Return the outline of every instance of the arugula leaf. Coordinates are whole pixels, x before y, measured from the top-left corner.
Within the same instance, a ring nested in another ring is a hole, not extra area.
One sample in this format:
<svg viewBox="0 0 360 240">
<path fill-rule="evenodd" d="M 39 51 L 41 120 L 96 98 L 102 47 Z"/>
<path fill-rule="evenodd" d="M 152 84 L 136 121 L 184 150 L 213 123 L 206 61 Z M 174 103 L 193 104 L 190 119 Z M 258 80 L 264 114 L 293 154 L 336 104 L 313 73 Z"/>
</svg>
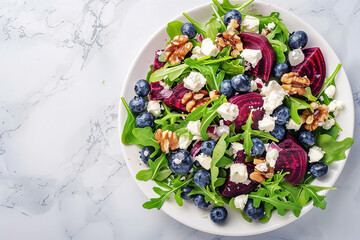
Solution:
<svg viewBox="0 0 360 240">
<path fill-rule="evenodd" d="M 185 64 L 181 64 L 173 67 L 165 68 L 164 67 L 159 69 L 152 73 L 149 79 L 150 82 L 155 82 L 159 81 L 163 79 L 167 79 L 169 81 L 173 81 L 179 77 L 189 66 Z"/>
<path fill-rule="evenodd" d="M 261 183 L 268 192 L 271 195 L 275 194 L 276 191 L 281 190 L 281 187 L 279 185 L 280 183 L 283 179 L 285 175 L 290 174 L 287 172 L 283 174 L 276 174 L 271 178 L 266 181 L 265 181 Z"/>
<path fill-rule="evenodd" d="M 187 195 L 193 195 L 200 194 L 204 195 L 206 201 L 211 202 L 213 202 L 215 206 L 221 206 L 226 203 L 225 202 L 222 196 L 217 194 L 216 192 L 211 190 L 208 185 L 205 189 L 205 187 L 200 187 L 195 184 L 190 184 L 195 188 Z"/>
<path fill-rule="evenodd" d="M 229 158 L 225 156 L 222 156 L 216 164 L 215 166 L 218 167 L 224 167 L 232 163 L 233 163 L 233 159 Z"/>
<path fill-rule="evenodd" d="M 337 141 L 333 139 L 330 135 L 324 134 L 317 136 L 316 142 L 316 146 L 319 146 L 325 153 L 323 159 L 321 160 L 327 164 L 333 163 L 331 162 L 335 161 L 342 160 L 346 158 L 345 151 L 351 147 L 354 142 L 354 140 L 353 139 L 348 137 L 341 141 Z"/>
<path fill-rule="evenodd" d="M 313 102 L 318 100 L 317 99 L 316 97 L 312 95 L 311 88 L 309 87 L 304 88 L 307 90 L 307 93 L 303 96 L 306 97 L 308 100 L 309 101 Z"/>
<path fill-rule="evenodd" d="M 143 128 L 134 128 L 132 131 L 133 136 L 136 138 L 136 142 L 135 144 L 143 146 L 151 146 L 155 148 L 155 151 L 159 149 L 160 147 L 156 140 L 155 139 L 154 134 L 151 128 L 150 127 L 147 127 Z"/>
<path fill-rule="evenodd" d="M 180 175 L 178 178 L 174 180 L 171 186 L 167 185 L 163 182 L 156 181 L 157 184 L 162 186 L 166 185 L 167 190 L 163 190 L 159 187 L 155 187 L 153 188 L 154 192 L 158 194 L 160 196 L 157 198 L 152 198 L 147 202 L 143 203 L 143 208 L 148 209 L 150 209 L 157 208 L 159 211 L 162 206 L 166 200 L 170 199 L 171 195 L 182 188 L 188 185 L 193 179 L 191 178 L 185 181 L 181 181 L 179 177 L 181 177 Z"/>
<path fill-rule="evenodd" d="M 223 69 L 227 75 L 233 76 L 235 75 L 242 74 L 245 72 L 245 68 L 241 65 L 240 64 L 241 59 L 234 59 L 236 60 L 231 60 L 225 61 L 221 63 L 221 69 Z"/>
<path fill-rule="evenodd" d="M 166 31 L 170 38 L 168 42 L 168 43 L 172 41 L 172 40 L 175 36 L 182 35 L 181 28 L 183 24 L 183 22 L 179 21 L 171 21 L 173 22 L 169 22 L 167 25 Z"/>
<path fill-rule="evenodd" d="M 251 137 L 251 133 L 252 131 L 251 126 L 253 122 L 252 117 L 252 110 L 251 110 L 248 118 L 245 125 L 243 126 L 242 127 L 242 128 L 244 131 L 242 135 L 243 140 L 244 138 L 244 142 L 243 144 L 245 153 L 250 156 L 251 154 L 251 149 L 253 145 L 253 143 Z"/>
<path fill-rule="evenodd" d="M 264 205 L 264 214 L 259 220 L 259 222 L 265 223 L 269 221 L 271 219 L 272 213 L 275 209 L 275 207 L 271 204 L 266 202 Z"/>
<path fill-rule="evenodd" d="M 324 210 L 326 207 L 327 202 L 326 204 L 325 197 L 327 196 L 318 195 L 317 192 L 322 190 L 329 189 L 335 189 L 337 188 L 326 187 L 322 187 L 304 184 L 302 184 L 299 186 L 303 189 L 305 196 L 305 198 L 309 201 L 310 197 L 313 201 L 313 205 L 316 207 L 318 207 Z"/>
<path fill-rule="evenodd" d="M 198 22 L 193 19 L 185 13 L 182 14 L 194 25 L 197 30 L 198 33 L 202 34 L 204 38 L 210 38 L 213 40 L 214 40 L 218 32 L 218 30 L 215 24 L 216 18 L 213 18 L 208 21 L 208 23 L 204 24 Z"/>
<path fill-rule="evenodd" d="M 287 51 L 287 48 L 285 44 L 277 40 L 270 39 L 269 41 L 273 48 L 276 54 L 276 62 L 278 63 L 282 63 L 286 61 L 286 57 L 284 53 L 285 52 Z"/>
<path fill-rule="evenodd" d="M 229 202 L 229 205 L 232 209 L 240 211 L 242 216 L 246 221 L 251 223 L 252 221 L 252 219 L 248 217 L 246 216 L 248 215 L 246 215 L 244 210 L 240 210 L 238 207 L 237 209 L 234 203 L 235 198 L 231 198 Z"/>
<path fill-rule="evenodd" d="M 223 101 L 225 98 L 225 96 L 223 94 L 222 96 L 216 100 L 211 108 L 204 108 L 206 109 L 206 113 L 204 113 L 201 123 L 200 128 L 200 132 L 201 136 L 204 141 L 208 140 L 209 136 L 206 131 L 207 129 L 210 125 L 213 120 L 219 115 L 217 111 L 217 110 L 223 102 Z"/>
<path fill-rule="evenodd" d="M 159 180 L 163 180 L 167 178 L 171 173 L 167 175 L 168 171 L 167 159 L 165 154 L 162 154 L 162 155 L 153 161 L 149 159 L 149 169 L 142 170 L 137 173 L 136 175 L 136 179 L 139 180 L 145 181 L 157 179 Z M 162 173 L 160 173 L 160 169 L 163 169 Z M 165 169 L 162 168 L 167 168 Z"/>
<path fill-rule="evenodd" d="M 220 27 L 221 28 L 217 29 L 217 32 L 215 36 L 215 38 L 218 32 L 222 33 L 222 32 L 226 31 L 227 28 L 223 20 L 218 12 L 215 8 L 213 4 L 211 3 L 210 5 L 213 11 L 217 21 L 220 23 Z"/>
<path fill-rule="evenodd" d="M 150 77 L 152 73 L 153 67 L 153 63 L 151 66 L 150 64 L 150 69 L 147 74 L 146 77 L 146 81 L 149 82 Z"/>
<path fill-rule="evenodd" d="M 127 112 L 127 119 L 124 125 L 123 131 L 121 137 L 122 142 L 126 145 L 136 144 L 136 137 L 132 134 L 132 130 L 137 127 L 136 126 L 135 121 L 135 117 L 133 113 L 130 109 L 124 98 L 122 96 L 121 101 L 122 101 Z"/>
<path fill-rule="evenodd" d="M 242 11 L 245 7 L 252 3 L 255 0 L 248 0 L 248 1 L 237 4 L 232 4 L 228 1 L 230 0 L 223 0 L 223 2 L 221 5 L 217 0 L 213 0 L 214 5 L 216 5 L 219 11 L 220 16 L 221 15 L 225 15 L 227 11 L 234 9 L 237 9 L 238 11 Z"/>
<path fill-rule="evenodd" d="M 312 107 L 306 101 L 296 98 L 289 96 L 286 99 L 287 106 L 290 108 L 290 112 L 291 118 L 292 119 L 298 124 L 302 123 L 301 122 L 301 119 L 298 113 L 298 109 L 299 110 L 310 108 L 312 112 L 314 111 Z"/>
<path fill-rule="evenodd" d="M 335 87 L 335 78 L 342 65 L 342 64 L 339 63 L 334 71 L 330 77 L 325 79 L 324 84 L 321 90 L 317 96 L 318 99 L 321 96 L 328 100 L 328 103 L 325 102 L 327 105 L 330 102 L 326 94 L 324 94 L 325 89 L 331 85 L 334 85 Z"/>
<path fill-rule="evenodd" d="M 274 137 L 268 132 L 263 131 L 259 130 L 251 130 L 251 135 L 252 135 L 261 139 L 265 139 L 270 140 L 275 142 L 279 142 L 279 140 Z"/>
<path fill-rule="evenodd" d="M 210 164 L 211 182 L 211 187 L 214 192 L 215 190 L 215 182 L 217 181 L 219 172 L 219 168 L 216 166 L 219 161 L 223 156 L 224 155 L 228 145 L 226 141 L 224 140 L 228 137 L 228 133 L 224 133 L 226 134 L 223 134 L 217 143 L 214 149 L 211 162 Z"/>
</svg>

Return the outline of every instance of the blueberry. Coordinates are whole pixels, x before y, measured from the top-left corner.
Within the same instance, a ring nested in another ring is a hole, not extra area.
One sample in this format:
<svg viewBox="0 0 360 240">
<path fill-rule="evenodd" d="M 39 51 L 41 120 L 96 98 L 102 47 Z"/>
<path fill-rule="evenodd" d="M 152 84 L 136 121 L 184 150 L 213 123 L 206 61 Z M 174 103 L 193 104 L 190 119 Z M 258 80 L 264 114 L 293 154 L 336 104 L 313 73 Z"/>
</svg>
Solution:
<svg viewBox="0 0 360 240">
<path fill-rule="evenodd" d="M 199 186 L 200 187 L 205 187 L 210 184 L 211 178 L 210 172 L 204 169 L 200 169 L 200 170 L 196 172 L 194 176 L 194 180 L 195 184 Z"/>
<path fill-rule="evenodd" d="M 210 202 L 206 202 L 204 195 L 200 194 L 198 194 L 194 196 L 193 201 L 196 206 L 201 209 L 206 209 L 210 204 Z"/>
<path fill-rule="evenodd" d="M 263 202 L 261 202 L 258 208 L 255 208 L 253 204 L 253 199 L 249 198 L 245 206 L 244 210 L 246 215 L 250 218 L 254 220 L 259 219 L 263 216 L 264 212 L 264 206 Z"/>
<path fill-rule="evenodd" d="M 281 125 L 276 124 L 273 130 L 273 131 L 270 132 L 271 135 L 280 141 L 280 140 L 284 139 L 286 132 L 285 127 Z"/>
<path fill-rule="evenodd" d="M 153 127 L 154 125 L 154 116 L 151 114 L 147 112 L 144 112 L 137 116 L 135 121 L 136 125 L 136 127 L 141 128 L 149 127 Z"/>
<path fill-rule="evenodd" d="M 242 21 L 242 15 L 238 10 L 232 9 L 234 10 L 230 10 L 225 14 L 224 18 L 224 22 L 226 26 L 230 23 L 231 19 L 235 19 L 238 20 L 239 25 Z"/>
<path fill-rule="evenodd" d="M 314 145 L 316 140 L 315 136 L 312 132 L 308 131 L 303 131 L 301 132 L 300 133 L 298 139 L 302 144 L 306 146 L 310 146 Z"/>
<path fill-rule="evenodd" d="M 140 80 L 138 80 L 135 84 L 135 88 L 134 86 L 135 93 L 139 96 L 145 96 L 149 94 L 150 90 L 150 86 L 148 82 L 146 80 L 142 79 Z"/>
<path fill-rule="evenodd" d="M 328 171 L 328 166 L 323 162 L 319 161 L 311 165 L 310 169 L 310 173 L 315 177 L 318 178 L 322 177 L 326 175 Z"/>
<path fill-rule="evenodd" d="M 285 62 L 283 63 L 279 63 L 274 66 L 273 71 L 273 72 L 275 76 L 276 77 L 280 79 L 281 78 L 283 74 L 290 72 L 290 70 L 289 65 Z"/>
<path fill-rule="evenodd" d="M 210 139 L 210 140 L 202 142 L 201 147 L 201 152 L 207 155 L 212 155 L 214 149 L 216 145 L 216 141 L 212 139 Z"/>
<path fill-rule="evenodd" d="M 129 103 L 129 107 L 132 112 L 139 113 L 143 112 L 146 108 L 146 105 L 147 99 L 143 97 L 139 96 L 135 96 L 135 97 L 131 99 Z"/>
<path fill-rule="evenodd" d="M 184 175 L 184 174 L 188 173 L 191 169 L 193 164 L 193 160 L 190 153 L 188 151 L 184 150 L 176 150 L 171 153 L 171 155 L 169 155 L 167 159 L 170 170 L 176 174 Z"/>
<path fill-rule="evenodd" d="M 227 210 L 223 207 L 214 207 L 210 212 L 210 217 L 213 222 L 219 224 L 223 223 L 227 218 L 228 214 Z"/>
<path fill-rule="evenodd" d="M 193 187 L 189 186 L 187 186 L 181 189 L 181 196 L 180 194 L 181 198 L 182 198 L 186 200 L 189 200 L 193 198 L 195 196 L 191 195 L 187 195 L 193 190 Z"/>
<path fill-rule="evenodd" d="M 220 90 L 221 94 L 226 95 L 224 96 L 230 97 L 234 95 L 234 89 L 232 87 L 231 80 L 225 79 L 227 80 L 223 80 L 220 86 Z"/>
<path fill-rule="evenodd" d="M 231 81 L 233 89 L 238 92 L 242 93 L 249 92 L 251 88 L 250 78 L 247 75 L 243 74 L 239 74 L 235 76 L 234 76 Z"/>
<path fill-rule="evenodd" d="M 254 156 L 260 156 L 264 153 L 265 149 L 265 145 L 264 144 L 260 139 L 256 138 L 252 138 L 253 145 L 251 149 L 251 155 Z"/>
<path fill-rule="evenodd" d="M 154 152 L 154 148 L 153 147 L 145 146 L 146 147 L 142 148 L 141 153 L 141 160 L 146 164 L 148 164 L 149 159 L 150 160 L 154 161 L 156 158 L 157 157 L 150 158 L 151 154 Z"/>
<path fill-rule="evenodd" d="M 289 40 L 288 43 L 291 49 L 293 49 L 304 48 L 308 42 L 308 38 L 307 34 L 303 31 L 297 31 L 295 32 L 289 36 Z"/>
<path fill-rule="evenodd" d="M 276 121 L 275 119 L 276 124 L 281 125 L 285 125 L 288 121 L 290 117 L 290 109 L 288 107 L 284 106 L 279 106 L 281 107 L 276 108 L 271 116 L 276 117 Z"/>
<path fill-rule="evenodd" d="M 188 36 L 189 39 L 191 39 L 195 37 L 197 33 L 197 31 L 194 25 L 190 23 L 184 23 L 181 28 L 181 30 L 182 34 Z"/>
</svg>

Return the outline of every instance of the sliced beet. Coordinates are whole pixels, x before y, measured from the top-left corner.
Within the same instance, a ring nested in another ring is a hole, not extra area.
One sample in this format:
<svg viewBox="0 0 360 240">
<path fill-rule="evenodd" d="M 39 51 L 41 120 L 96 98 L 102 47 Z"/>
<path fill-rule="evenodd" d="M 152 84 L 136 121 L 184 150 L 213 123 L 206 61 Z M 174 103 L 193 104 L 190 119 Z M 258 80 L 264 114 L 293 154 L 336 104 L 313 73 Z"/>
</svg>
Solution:
<svg viewBox="0 0 360 240">
<path fill-rule="evenodd" d="M 233 96 L 233 97 L 229 99 L 229 102 L 237 105 L 239 109 L 239 113 L 238 117 L 234 120 L 236 130 L 238 131 L 241 130 L 241 126 L 245 125 L 247 119 L 248 119 L 251 109 L 253 109 L 253 113 L 252 118 L 253 120 L 252 129 L 258 129 L 258 122 L 262 119 L 265 112 L 263 108 L 263 97 L 261 94 L 255 93 L 251 92 L 253 93 L 248 93 L 246 94 Z"/>
<path fill-rule="evenodd" d="M 202 141 L 200 141 L 196 143 L 191 150 L 190 153 L 193 159 L 200 153 L 201 149 L 201 147 Z"/>
<path fill-rule="evenodd" d="M 172 108 L 186 112 L 186 105 L 182 104 L 181 101 L 183 96 L 187 93 L 192 91 L 184 87 L 184 83 L 181 83 L 176 86 L 176 87 L 172 89 L 172 93 L 169 97 L 164 99 L 164 103 L 171 108 Z"/>
<path fill-rule="evenodd" d="M 249 179 L 249 183 L 248 184 L 240 183 L 235 183 L 231 181 L 230 180 L 230 176 L 228 176 L 226 181 L 224 185 L 220 188 L 221 192 L 222 195 L 228 197 L 234 197 L 238 196 L 242 194 L 247 194 L 254 190 L 258 185 L 259 183 Z M 251 163 L 247 163 L 245 160 L 247 155 L 245 154 L 244 150 L 238 152 L 237 156 L 234 162 L 237 163 L 242 163 L 246 165 L 248 174 L 249 176 L 253 171 L 254 173 L 254 165 Z"/>
<path fill-rule="evenodd" d="M 311 82 L 310 87 L 313 95 L 317 95 L 321 90 L 323 86 L 326 74 L 326 67 L 324 57 L 320 49 L 321 48 L 316 47 L 315 48 L 311 48 L 303 49 L 303 52 L 305 56 L 305 60 L 300 64 L 294 67 L 293 66 L 291 72 L 297 72 L 301 77 L 306 76 L 310 81 Z"/>
<path fill-rule="evenodd" d="M 247 32 L 240 33 L 241 40 L 243 44 L 244 49 L 250 49 L 261 50 L 262 54 L 262 57 L 258 63 L 255 68 L 250 68 L 249 72 L 255 76 L 265 81 L 268 81 L 273 68 L 273 66 L 276 60 L 276 54 L 272 46 L 266 37 L 259 34 Z"/>
<path fill-rule="evenodd" d="M 172 90 L 170 89 L 164 89 L 164 87 L 159 83 L 161 82 L 150 82 L 150 87 L 149 100 L 162 100 L 171 96 L 172 92 Z"/>
<path fill-rule="evenodd" d="M 216 141 L 220 138 L 219 137 L 217 134 L 217 125 L 212 125 L 207 128 L 206 132 L 209 136 L 212 139 Z"/>
<path fill-rule="evenodd" d="M 160 62 L 158 59 L 160 55 L 159 56 L 159 52 L 161 55 L 161 52 L 164 50 L 158 50 L 158 52 L 157 50 L 155 54 L 155 58 L 154 60 L 152 72 L 153 72 L 161 68 L 165 65 L 165 62 Z"/>
<path fill-rule="evenodd" d="M 295 143 L 297 142 L 290 139 L 287 139 L 277 145 L 282 149 L 279 153 L 275 166 L 275 170 L 278 171 L 289 172 L 289 174 L 285 176 L 285 179 L 291 183 L 291 184 L 296 185 L 303 179 L 306 173 L 307 165 L 307 154 L 305 150 Z"/>
</svg>

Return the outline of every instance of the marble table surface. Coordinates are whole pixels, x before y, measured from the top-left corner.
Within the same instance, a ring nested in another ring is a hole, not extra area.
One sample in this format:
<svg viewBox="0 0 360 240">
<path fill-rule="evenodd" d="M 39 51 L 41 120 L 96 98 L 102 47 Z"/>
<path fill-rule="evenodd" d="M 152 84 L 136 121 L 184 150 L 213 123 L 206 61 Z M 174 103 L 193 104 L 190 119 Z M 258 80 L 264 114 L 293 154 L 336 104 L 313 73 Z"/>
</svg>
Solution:
<svg viewBox="0 0 360 240">
<path fill-rule="evenodd" d="M 236 239 L 230 237 L 216 236 L 194 230 L 179 223 L 160 211 L 142 209 L 141 204 L 147 199 L 137 187 L 128 170 L 121 152 L 117 126 L 119 96 L 127 70 L 139 49 L 153 32 L 176 15 L 194 6 L 204 3 L 208 0 L 48 0 L 1 0 L 0 5 L 0 145 L 0 238 L 5 240 L 20 239 L 72 239 L 76 240 L 145 239 Z M 360 154 L 359 144 L 360 86 L 359 76 L 360 46 L 359 42 L 360 0 L 339 1 L 335 0 L 267 0 L 300 16 L 322 34 L 338 54 L 349 77 L 355 102 L 356 118 L 355 143 L 344 171 L 336 184 L 339 190 L 330 192 L 327 198 L 328 211 L 314 209 L 296 222 L 272 232 L 242 239 L 356 239 L 360 232 L 357 222 L 360 204 L 360 165 L 357 158 Z"/>
</svg>

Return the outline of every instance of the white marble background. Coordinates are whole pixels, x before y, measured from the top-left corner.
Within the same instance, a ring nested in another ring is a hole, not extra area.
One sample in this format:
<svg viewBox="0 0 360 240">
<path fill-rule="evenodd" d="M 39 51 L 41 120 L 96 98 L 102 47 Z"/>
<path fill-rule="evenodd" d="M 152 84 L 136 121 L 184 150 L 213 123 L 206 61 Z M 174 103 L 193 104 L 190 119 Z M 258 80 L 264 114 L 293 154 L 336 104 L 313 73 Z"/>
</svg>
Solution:
<svg viewBox="0 0 360 240">
<path fill-rule="evenodd" d="M 136 186 L 125 164 L 119 145 L 117 125 L 118 100 L 124 79 L 131 62 L 148 37 L 165 22 L 189 8 L 209 1 L 205 0 L 40 0 L 0 0 L 0 209 L 0 240 L 39 239 L 109 240 L 114 239 L 235 239 L 228 237 L 216 236 L 196 231 L 177 222 L 160 211 L 142 209 L 141 204 L 147 199 Z M 360 165 L 357 161 L 360 151 L 357 141 L 342 175 L 336 185 L 339 189 L 328 194 L 328 211 L 315 209 L 294 223 L 273 232 L 243 239 L 358 239 L 359 234 L 358 219 L 360 204 Z M 359 139 L 360 91 L 359 73 L 360 51 L 360 0 L 303 0 L 299 1 L 273 0 L 267 1 L 281 6 L 300 16 L 312 25 L 325 37 L 341 59 L 351 81 L 357 116 L 355 138 Z"/>
</svg>

